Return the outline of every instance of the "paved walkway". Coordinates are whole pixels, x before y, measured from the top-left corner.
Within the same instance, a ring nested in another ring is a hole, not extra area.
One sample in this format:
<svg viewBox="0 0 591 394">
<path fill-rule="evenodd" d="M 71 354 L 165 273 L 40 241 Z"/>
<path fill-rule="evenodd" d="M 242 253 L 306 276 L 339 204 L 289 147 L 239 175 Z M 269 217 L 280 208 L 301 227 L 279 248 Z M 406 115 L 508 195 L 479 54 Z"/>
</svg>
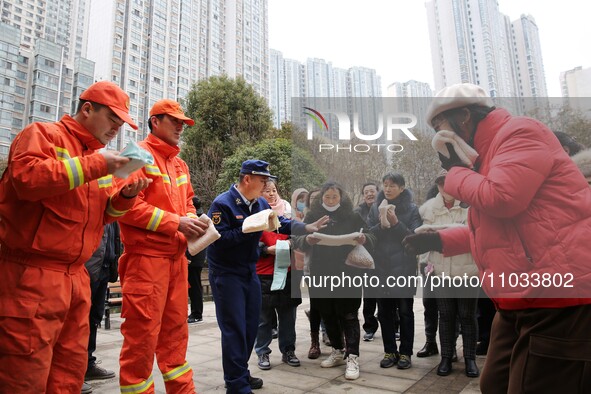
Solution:
<svg viewBox="0 0 591 394">
<path fill-rule="evenodd" d="M 436 375 L 436 368 L 440 360 L 438 356 L 423 358 L 412 357 L 412 368 L 405 370 L 399 370 L 395 368 L 381 369 L 378 362 L 384 357 L 380 331 L 373 342 L 360 342 L 360 378 L 354 381 L 347 381 L 344 377 L 345 366 L 326 369 L 320 367 L 320 363 L 330 352 L 330 348 L 322 345 L 323 356 L 316 360 L 307 359 L 307 353 L 310 344 L 309 325 L 304 311 L 309 305 L 309 301 L 305 299 L 298 309 L 296 328 L 298 339 L 296 353 L 300 359 L 302 366 L 292 367 L 282 363 L 276 340 L 270 345 L 273 351 L 270 358 L 273 369 L 266 371 L 259 370 L 256 364 L 256 354 L 250 357 L 250 370 L 252 375 L 264 379 L 264 387 L 254 392 L 258 394 L 311 393 L 361 393 L 365 394 L 378 393 L 458 393 L 467 394 L 480 393 L 477 379 L 467 378 L 464 373 L 461 343 L 458 344 L 459 363 L 454 363 L 454 370 L 450 376 L 440 377 Z M 220 334 L 215 317 L 214 302 L 205 302 L 204 307 L 204 323 L 189 326 L 190 335 L 187 359 L 193 369 L 196 388 L 199 393 L 225 393 L 221 360 L 221 349 Z M 121 322 L 120 314 L 116 314 L 111 317 L 112 325 L 111 330 L 99 329 L 96 355 L 102 362 L 100 366 L 118 372 L 118 359 L 123 337 L 119 330 Z M 414 347 L 415 354 L 424 345 L 423 306 L 420 298 L 416 298 L 414 305 L 416 325 Z M 95 394 L 110 393 L 119 393 L 118 378 L 105 381 L 91 381 Z M 155 363 L 153 376 L 157 393 L 165 393 L 164 385 L 159 371 Z M 484 357 L 477 357 L 477 363 L 482 370 Z"/>
</svg>

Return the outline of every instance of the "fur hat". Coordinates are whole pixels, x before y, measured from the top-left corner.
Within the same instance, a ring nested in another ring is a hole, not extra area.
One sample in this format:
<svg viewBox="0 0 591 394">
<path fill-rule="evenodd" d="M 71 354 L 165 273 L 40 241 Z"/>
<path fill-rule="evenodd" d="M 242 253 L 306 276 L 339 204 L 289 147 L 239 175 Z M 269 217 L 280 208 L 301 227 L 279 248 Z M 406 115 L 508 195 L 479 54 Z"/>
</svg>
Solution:
<svg viewBox="0 0 591 394">
<path fill-rule="evenodd" d="M 591 149 L 581 151 L 570 158 L 573 160 L 585 177 L 591 177 Z"/>
<path fill-rule="evenodd" d="M 439 91 L 430 104 L 426 114 L 426 120 L 431 127 L 433 118 L 445 111 L 457 108 L 465 107 L 471 105 L 475 105 L 487 107 L 493 107 L 494 103 L 484 89 L 476 85 L 468 83 L 454 84 Z"/>
</svg>

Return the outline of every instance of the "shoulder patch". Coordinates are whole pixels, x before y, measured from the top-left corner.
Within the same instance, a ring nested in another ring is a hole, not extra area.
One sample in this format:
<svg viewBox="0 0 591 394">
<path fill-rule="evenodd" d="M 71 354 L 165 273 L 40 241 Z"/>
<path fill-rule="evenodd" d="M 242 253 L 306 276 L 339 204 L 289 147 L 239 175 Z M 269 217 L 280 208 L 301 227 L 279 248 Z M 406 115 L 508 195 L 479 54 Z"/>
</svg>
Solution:
<svg viewBox="0 0 591 394">
<path fill-rule="evenodd" d="M 212 215 L 212 222 L 216 225 L 220 223 L 221 221 L 221 212 L 213 212 Z"/>
</svg>

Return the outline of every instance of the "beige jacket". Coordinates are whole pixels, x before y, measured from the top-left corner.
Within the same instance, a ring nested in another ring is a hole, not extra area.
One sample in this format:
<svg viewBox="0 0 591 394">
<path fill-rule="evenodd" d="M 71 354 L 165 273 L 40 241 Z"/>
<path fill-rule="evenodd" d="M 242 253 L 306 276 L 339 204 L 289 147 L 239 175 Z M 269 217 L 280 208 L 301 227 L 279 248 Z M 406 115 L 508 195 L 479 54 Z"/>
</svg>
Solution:
<svg viewBox="0 0 591 394">
<path fill-rule="evenodd" d="M 468 209 L 460 207 L 460 201 L 455 200 L 454 205 L 450 210 L 446 208 L 441 194 L 437 194 L 437 196 L 427 201 L 419 208 L 419 212 L 423 220 L 424 225 L 466 224 Z M 458 255 L 450 257 L 444 257 L 441 253 L 435 252 L 430 252 L 420 256 L 419 262 L 424 263 L 431 263 L 434 268 L 432 275 L 440 275 L 443 273 L 450 276 L 463 276 L 465 273 L 469 276 L 478 276 L 478 269 L 470 253 Z"/>
</svg>

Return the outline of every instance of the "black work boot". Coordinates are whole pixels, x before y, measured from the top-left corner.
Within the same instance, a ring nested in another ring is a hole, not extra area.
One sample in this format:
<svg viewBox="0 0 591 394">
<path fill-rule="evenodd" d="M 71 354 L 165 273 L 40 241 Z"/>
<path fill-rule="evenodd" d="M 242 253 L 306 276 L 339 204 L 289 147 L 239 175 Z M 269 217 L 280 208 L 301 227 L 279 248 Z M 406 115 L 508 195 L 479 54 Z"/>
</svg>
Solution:
<svg viewBox="0 0 591 394">
<path fill-rule="evenodd" d="M 436 342 L 426 342 L 426 343 L 422 349 L 417 352 L 417 357 L 427 357 L 439 354 L 438 347 Z"/>
<path fill-rule="evenodd" d="M 474 359 L 465 359 L 465 373 L 467 377 L 469 377 L 474 378 L 479 376 L 479 369 Z"/>
<path fill-rule="evenodd" d="M 449 357 L 442 357 L 441 361 L 437 369 L 437 375 L 442 376 L 448 376 L 452 371 L 452 359 Z"/>
</svg>

